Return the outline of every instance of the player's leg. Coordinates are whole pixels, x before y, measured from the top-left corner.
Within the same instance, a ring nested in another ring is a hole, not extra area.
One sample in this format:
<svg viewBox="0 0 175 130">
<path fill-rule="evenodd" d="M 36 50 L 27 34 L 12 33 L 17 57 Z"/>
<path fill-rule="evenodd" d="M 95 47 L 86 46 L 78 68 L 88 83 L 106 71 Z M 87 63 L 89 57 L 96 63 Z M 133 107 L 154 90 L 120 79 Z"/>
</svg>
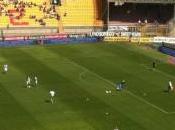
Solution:
<svg viewBox="0 0 175 130">
<path fill-rule="evenodd" d="M 36 79 L 35 84 L 36 87 L 38 85 L 38 81 Z"/>
<path fill-rule="evenodd" d="M 169 85 L 168 87 L 168 92 L 172 91 L 171 90 L 171 87 Z"/>
<path fill-rule="evenodd" d="M 26 81 L 26 86 L 28 89 L 28 81 Z"/>
<path fill-rule="evenodd" d="M 172 87 L 171 85 L 171 91 L 175 90 L 174 89 L 173 85 Z"/>
<path fill-rule="evenodd" d="M 29 81 L 27 81 L 27 88 L 31 88 L 31 85 Z"/>
<path fill-rule="evenodd" d="M 53 98 L 54 97 L 51 97 L 51 101 L 52 105 L 54 101 Z"/>
</svg>

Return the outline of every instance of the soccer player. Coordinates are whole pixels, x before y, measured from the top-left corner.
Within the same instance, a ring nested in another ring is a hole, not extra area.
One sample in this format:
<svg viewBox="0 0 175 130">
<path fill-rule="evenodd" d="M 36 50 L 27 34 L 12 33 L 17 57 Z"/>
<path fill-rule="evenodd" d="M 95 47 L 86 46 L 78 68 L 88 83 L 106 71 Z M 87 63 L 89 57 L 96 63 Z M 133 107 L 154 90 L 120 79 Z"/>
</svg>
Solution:
<svg viewBox="0 0 175 130">
<path fill-rule="evenodd" d="M 156 64 L 154 60 L 152 64 L 153 69 L 157 68 L 156 67 Z"/>
<path fill-rule="evenodd" d="M 31 79 L 28 75 L 26 82 L 27 88 L 31 88 Z"/>
<path fill-rule="evenodd" d="M 39 85 L 38 84 L 38 79 L 36 75 L 34 78 L 35 82 L 35 86 Z"/>
<path fill-rule="evenodd" d="M 50 100 L 53 105 L 54 101 L 55 91 L 52 90 L 49 92 L 51 97 Z"/>
<path fill-rule="evenodd" d="M 168 92 L 175 90 L 174 89 L 174 88 L 171 81 L 169 81 L 168 84 Z"/>
<path fill-rule="evenodd" d="M 8 69 L 8 65 L 6 63 L 5 65 L 4 63 L 3 68 L 4 73 L 7 73 Z"/>
<path fill-rule="evenodd" d="M 126 86 L 126 81 L 124 80 L 123 79 L 120 83 L 116 84 L 116 89 L 119 91 L 123 90 Z"/>
</svg>

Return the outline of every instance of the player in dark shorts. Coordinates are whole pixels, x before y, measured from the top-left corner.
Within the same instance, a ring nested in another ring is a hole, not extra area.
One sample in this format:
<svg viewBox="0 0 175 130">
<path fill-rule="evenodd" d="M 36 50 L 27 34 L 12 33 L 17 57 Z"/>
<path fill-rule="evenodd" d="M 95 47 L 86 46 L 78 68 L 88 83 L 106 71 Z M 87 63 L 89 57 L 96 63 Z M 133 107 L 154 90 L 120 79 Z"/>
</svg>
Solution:
<svg viewBox="0 0 175 130">
<path fill-rule="evenodd" d="M 156 64 L 154 60 L 152 64 L 153 69 L 157 68 L 156 67 Z"/>
</svg>

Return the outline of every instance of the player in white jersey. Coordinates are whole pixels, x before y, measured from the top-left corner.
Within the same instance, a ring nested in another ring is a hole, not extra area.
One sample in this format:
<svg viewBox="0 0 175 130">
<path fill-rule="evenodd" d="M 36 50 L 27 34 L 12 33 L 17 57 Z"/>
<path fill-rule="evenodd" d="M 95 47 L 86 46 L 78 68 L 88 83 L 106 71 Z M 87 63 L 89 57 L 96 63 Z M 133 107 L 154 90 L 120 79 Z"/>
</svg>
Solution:
<svg viewBox="0 0 175 130">
<path fill-rule="evenodd" d="M 175 90 L 174 89 L 174 88 L 171 81 L 169 81 L 168 84 L 168 92 Z"/>
<path fill-rule="evenodd" d="M 53 105 L 54 100 L 55 92 L 56 91 L 51 90 L 49 93 L 51 97 L 50 100 Z"/>
<path fill-rule="evenodd" d="M 36 75 L 34 78 L 35 86 L 39 85 L 38 84 L 38 79 Z"/>
<path fill-rule="evenodd" d="M 3 68 L 4 73 L 7 73 L 8 69 L 8 65 L 6 63 L 5 65 L 4 63 Z"/>
<path fill-rule="evenodd" d="M 27 88 L 31 88 L 31 79 L 28 75 L 26 82 Z"/>
</svg>

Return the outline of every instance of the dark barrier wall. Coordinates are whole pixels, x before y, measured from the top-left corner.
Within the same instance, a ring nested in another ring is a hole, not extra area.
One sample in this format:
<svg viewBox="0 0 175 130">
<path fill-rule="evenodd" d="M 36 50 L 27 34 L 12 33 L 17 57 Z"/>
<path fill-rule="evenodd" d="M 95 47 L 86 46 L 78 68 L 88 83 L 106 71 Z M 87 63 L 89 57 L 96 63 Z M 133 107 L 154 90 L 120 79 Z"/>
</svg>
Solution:
<svg viewBox="0 0 175 130">
<path fill-rule="evenodd" d="M 11 46 L 15 46 L 26 45 L 30 45 L 34 44 L 34 41 L 32 40 L 12 40 L 10 41 L 0 41 L 0 45 L 1 47 L 4 46 L 6 47 Z"/>
<path fill-rule="evenodd" d="M 161 52 L 175 57 L 175 50 L 173 49 L 168 48 L 163 46 L 161 46 L 160 48 L 159 46 L 159 51 L 161 51 Z"/>
<path fill-rule="evenodd" d="M 175 44 L 166 43 L 162 43 L 162 47 L 163 46 L 167 48 L 174 49 L 175 51 Z"/>
<path fill-rule="evenodd" d="M 102 10 L 103 10 L 101 15 L 103 16 L 101 16 L 103 21 L 104 21 L 104 30 L 105 32 L 108 28 L 108 16 L 109 18 L 108 13 L 109 15 L 108 10 L 108 0 L 101 0 L 102 4 Z"/>
<path fill-rule="evenodd" d="M 62 37 L 64 38 L 59 37 L 61 38 L 52 38 L 42 39 L 38 39 L 22 40 L 10 40 L 0 41 L 0 46 L 17 46 L 26 45 L 41 44 L 68 44 L 83 43 L 93 43 L 98 42 L 98 38 L 92 37 L 86 37 L 72 38 Z"/>
<path fill-rule="evenodd" d="M 67 38 L 53 39 L 48 39 L 44 40 L 44 43 L 47 44 L 59 44 L 74 43 L 91 43 L 98 42 L 98 39 L 94 37 L 90 38 L 92 37 L 85 37 L 83 38 Z"/>
</svg>

